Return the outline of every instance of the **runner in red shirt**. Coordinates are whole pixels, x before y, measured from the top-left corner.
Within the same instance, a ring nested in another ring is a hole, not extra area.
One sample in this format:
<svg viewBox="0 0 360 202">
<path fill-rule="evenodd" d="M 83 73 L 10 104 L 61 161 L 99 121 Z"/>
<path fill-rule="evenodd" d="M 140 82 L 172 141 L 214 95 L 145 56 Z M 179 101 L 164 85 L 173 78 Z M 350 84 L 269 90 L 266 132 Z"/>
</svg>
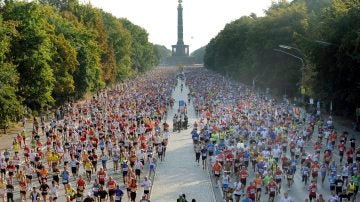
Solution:
<svg viewBox="0 0 360 202">
<path fill-rule="evenodd" d="M 115 189 L 117 184 L 116 183 L 111 176 L 110 178 L 109 176 L 109 180 L 107 184 L 109 196 L 110 197 L 110 201 L 114 201 L 113 198 L 115 193 Z"/>
<path fill-rule="evenodd" d="M 81 193 L 83 193 L 83 192 L 85 189 L 86 183 L 84 179 L 83 180 L 82 175 L 80 175 L 79 178 L 76 183 L 77 187 L 77 191 Z"/>
<path fill-rule="evenodd" d="M 100 168 L 100 171 L 98 173 L 98 180 L 101 185 L 105 185 L 106 173 L 103 168 Z"/>
<path fill-rule="evenodd" d="M 320 154 L 321 148 L 321 144 L 318 142 L 317 141 L 314 145 L 314 150 L 315 152 Z"/>
<path fill-rule="evenodd" d="M 277 186 L 276 182 L 273 180 L 271 182 L 270 181 L 268 185 L 269 195 L 269 201 L 273 202 L 275 198 L 276 194 Z"/>
<path fill-rule="evenodd" d="M 11 160 L 10 162 L 9 160 L 9 163 L 6 168 L 7 168 L 8 173 L 10 182 L 10 184 L 13 184 L 13 179 L 14 173 L 16 169 L 16 167 Z"/>
<path fill-rule="evenodd" d="M 246 179 L 248 176 L 248 172 L 245 167 L 246 166 L 243 166 L 239 173 L 240 179 L 240 181 L 245 187 L 246 183 Z"/>
<path fill-rule="evenodd" d="M 309 187 L 309 200 L 310 202 L 313 200 L 311 199 L 316 199 L 316 196 L 317 186 L 315 181 L 313 181 L 311 185 Z"/>
<path fill-rule="evenodd" d="M 214 175 L 216 179 L 216 184 L 218 184 L 219 179 L 221 170 L 222 168 L 221 163 L 220 165 L 219 161 L 215 161 L 217 162 L 213 165 L 212 169 L 214 173 Z"/>
<path fill-rule="evenodd" d="M 20 201 L 24 201 L 22 200 L 26 201 L 26 197 L 27 185 L 26 181 L 24 177 L 22 177 L 19 182 L 20 192 Z"/>
<path fill-rule="evenodd" d="M 330 162 L 332 158 L 332 154 L 330 150 L 325 150 L 324 155 L 324 161 L 327 166 L 329 166 Z"/>
<path fill-rule="evenodd" d="M 354 150 L 355 149 L 351 148 L 346 152 L 347 156 L 347 160 L 348 164 L 352 164 L 353 162 Z"/>
<path fill-rule="evenodd" d="M 282 172 L 279 167 L 278 167 L 275 172 L 275 180 L 277 184 L 278 190 L 277 188 L 277 192 L 279 195 L 281 188 Z"/>
<path fill-rule="evenodd" d="M 82 177 L 82 175 L 80 175 L 78 180 L 76 182 L 77 189 L 77 193 L 80 194 L 81 199 L 83 199 L 83 194 L 85 189 L 86 183 L 85 181 Z"/>
<path fill-rule="evenodd" d="M 247 191 L 248 197 L 254 201 L 256 200 L 256 189 L 257 189 L 253 182 L 250 182 L 250 184 L 248 188 L 247 187 Z"/>
<path fill-rule="evenodd" d="M 317 181 L 318 173 L 318 172 L 320 168 L 320 166 L 316 160 L 311 166 L 311 169 L 313 180 Z"/>
</svg>

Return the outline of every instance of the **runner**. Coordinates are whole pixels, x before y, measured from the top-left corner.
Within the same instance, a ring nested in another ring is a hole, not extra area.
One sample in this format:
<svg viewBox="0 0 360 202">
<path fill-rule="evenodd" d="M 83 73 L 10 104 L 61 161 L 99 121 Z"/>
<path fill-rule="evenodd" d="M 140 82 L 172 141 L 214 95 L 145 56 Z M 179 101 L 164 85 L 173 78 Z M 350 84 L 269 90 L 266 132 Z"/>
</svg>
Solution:
<svg viewBox="0 0 360 202">
<path fill-rule="evenodd" d="M 252 181 L 251 183 L 250 181 L 250 184 L 247 188 L 247 194 L 248 198 L 249 198 L 254 201 L 258 200 L 259 202 L 259 198 L 256 198 L 257 188 Z"/>
<path fill-rule="evenodd" d="M 276 193 L 277 187 L 277 185 L 275 181 L 273 179 L 272 182 L 271 180 L 267 186 L 269 191 L 269 198 L 268 200 L 272 202 L 275 200 Z"/>
<path fill-rule="evenodd" d="M 220 176 L 220 172 L 222 169 L 222 165 L 218 162 L 220 161 L 215 161 L 217 162 L 213 165 L 212 169 L 216 180 L 216 188 L 218 185 Z"/>
<path fill-rule="evenodd" d="M 309 200 L 310 202 L 314 199 L 316 199 L 316 195 L 317 189 L 316 181 L 312 181 L 312 182 L 309 187 L 308 190 L 309 188 Z"/>
<path fill-rule="evenodd" d="M 145 176 L 143 181 L 141 183 L 142 188 L 143 186 L 144 192 L 145 193 L 143 193 L 145 197 L 145 199 L 149 199 L 150 197 L 150 191 L 152 184 L 151 180 L 149 180 L 147 176 Z"/>
</svg>

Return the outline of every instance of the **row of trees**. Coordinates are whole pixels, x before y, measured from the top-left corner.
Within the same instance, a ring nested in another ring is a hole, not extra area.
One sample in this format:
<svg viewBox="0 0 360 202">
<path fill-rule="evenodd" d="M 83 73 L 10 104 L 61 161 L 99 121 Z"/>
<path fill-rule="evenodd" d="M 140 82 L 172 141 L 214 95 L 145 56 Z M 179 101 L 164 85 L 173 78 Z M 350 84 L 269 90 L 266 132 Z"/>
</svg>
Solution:
<svg viewBox="0 0 360 202">
<path fill-rule="evenodd" d="M 163 45 L 155 45 L 155 49 L 157 53 L 159 59 L 159 63 L 160 65 L 164 65 L 166 62 L 166 58 L 170 57 L 172 53 L 168 48 Z"/>
<path fill-rule="evenodd" d="M 195 62 L 199 64 L 202 63 L 203 63 L 204 53 L 205 55 L 205 50 L 206 46 L 204 46 L 200 48 L 191 53 L 191 55 L 190 56 L 195 58 Z"/>
<path fill-rule="evenodd" d="M 79 4 L 78 0 L 42 0 L 29 2 L 8 0 L 0 2 L 0 125 L 5 126 L 11 121 L 15 121 L 22 115 L 25 106 L 35 111 L 40 111 L 50 106 L 59 105 L 70 99 L 78 99 L 90 92 L 95 92 L 104 87 L 127 78 L 137 73 L 144 72 L 158 64 L 157 52 L 154 45 L 148 42 L 148 33 L 142 28 L 125 19 L 120 19 L 90 5 Z"/>
<path fill-rule="evenodd" d="M 257 87 L 270 88 L 272 92 L 282 95 L 299 96 L 300 92 L 305 94 L 305 97 L 312 97 L 328 105 L 332 102 L 335 111 L 343 112 L 347 115 L 353 115 L 360 99 L 360 0 L 294 0 L 290 3 L 284 0 L 278 3 L 274 3 L 265 13 L 264 17 L 259 17 L 253 14 L 241 18 L 228 24 L 206 47 L 204 61 L 206 67 L 228 75 L 234 75 L 243 82 Z"/>
</svg>

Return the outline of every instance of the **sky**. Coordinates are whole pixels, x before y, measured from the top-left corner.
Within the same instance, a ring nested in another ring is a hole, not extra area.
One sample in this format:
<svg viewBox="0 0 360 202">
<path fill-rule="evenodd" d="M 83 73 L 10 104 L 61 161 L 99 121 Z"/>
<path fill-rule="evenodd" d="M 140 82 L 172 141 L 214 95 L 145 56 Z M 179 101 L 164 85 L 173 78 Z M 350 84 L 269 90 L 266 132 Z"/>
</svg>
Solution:
<svg viewBox="0 0 360 202">
<path fill-rule="evenodd" d="M 271 5 L 272 0 L 183 0 L 184 42 L 190 46 L 190 52 L 191 52 L 205 45 L 223 29 L 226 24 L 239 18 L 244 15 L 248 15 L 253 12 L 259 16 L 264 15 L 263 11 Z M 178 0 L 83 0 L 90 1 L 92 5 L 112 14 L 117 17 L 126 18 L 135 24 L 145 28 L 149 34 L 149 39 L 151 43 L 163 45 L 170 49 L 172 45 L 177 43 L 177 10 Z"/>
</svg>

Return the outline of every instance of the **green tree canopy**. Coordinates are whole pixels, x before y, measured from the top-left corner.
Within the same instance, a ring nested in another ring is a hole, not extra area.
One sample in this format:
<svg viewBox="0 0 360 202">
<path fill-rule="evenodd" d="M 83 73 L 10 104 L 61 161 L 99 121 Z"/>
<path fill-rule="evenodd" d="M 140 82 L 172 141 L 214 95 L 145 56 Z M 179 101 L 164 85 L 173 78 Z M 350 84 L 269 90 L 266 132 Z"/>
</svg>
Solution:
<svg viewBox="0 0 360 202">
<path fill-rule="evenodd" d="M 7 92 L 0 98 L 2 103 L 15 103 L 9 107 L 17 110 L 23 104 L 35 111 L 39 111 L 55 105 L 60 105 L 70 98 L 82 98 L 85 94 L 97 91 L 106 86 L 127 78 L 135 74 L 144 72 L 157 65 L 158 60 L 154 45 L 149 42 L 147 31 L 125 19 L 119 19 L 100 9 L 95 8 L 89 4 L 82 4 L 75 0 L 43 0 L 27 2 L 16 0 L 12 1 L 5 1 L 0 5 L 1 25 L 1 48 L 0 52 L 1 60 L 1 69 L 0 73 L 2 93 Z M 14 78 L 12 82 L 6 80 L 5 78 Z M 14 116 L 6 119 L 7 120 L 14 120 Z M 6 120 L 3 116 L 0 121 Z"/>
<path fill-rule="evenodd" d="M 191 56 L 194 57 L 195 57 L 195 61 L 198 63 L 203 63 L 204 61 L 205 50 L 206 46 L 204 46 L 200 48 L 191 53 Z"/>
<path fill-rule="evenodd" d="M 17 87 L 19 79 L 19 75 L 11 61 L 10 49 L 11 41 L 17 34 L 15 27 L 17 26 L 17 23 L 12 21 L 4 22 L 1 15 L 0 16 L 0 72 L 0 127 L 4 129 L 4 133 L 6 133 L 6 129 L 12 121 L 16 121 L 20 118 L 23 113 L 23 108 L 21 104 L 21 99 L 16 95 L 17 91 Z"/>
<path fill-rule="evenodd" d="M 299 86 L 305 86 L 306 95 L 317 99 L 328 105 L 333 100 L 335 110 L 347 115 L 352 114 L 359 105 L 360 93 L 359 66 L 360 20 L 359 16 L 360 2 L 356 0 L 321 0 L 317 1 L 305 0 L 295 0 L 289 3 L 285 1 L 272 4 L 263 17 L 258 17 L 253 14 L 249 16 L 245 16 L 226 25 L 224 29 L 214 38 L 210 41 L 205 50 L 204 61 L 206 67 L 227 75 L 231 75 L 245 83 L 251 84 L 254 80 L 257 86 L 265 88 L 269 87 L 280 95 L 284 93 L 294 96 L 299 96 Z M 279 47 L 279 45 L 286 45 L 287 49 Z"/>
</svg>

